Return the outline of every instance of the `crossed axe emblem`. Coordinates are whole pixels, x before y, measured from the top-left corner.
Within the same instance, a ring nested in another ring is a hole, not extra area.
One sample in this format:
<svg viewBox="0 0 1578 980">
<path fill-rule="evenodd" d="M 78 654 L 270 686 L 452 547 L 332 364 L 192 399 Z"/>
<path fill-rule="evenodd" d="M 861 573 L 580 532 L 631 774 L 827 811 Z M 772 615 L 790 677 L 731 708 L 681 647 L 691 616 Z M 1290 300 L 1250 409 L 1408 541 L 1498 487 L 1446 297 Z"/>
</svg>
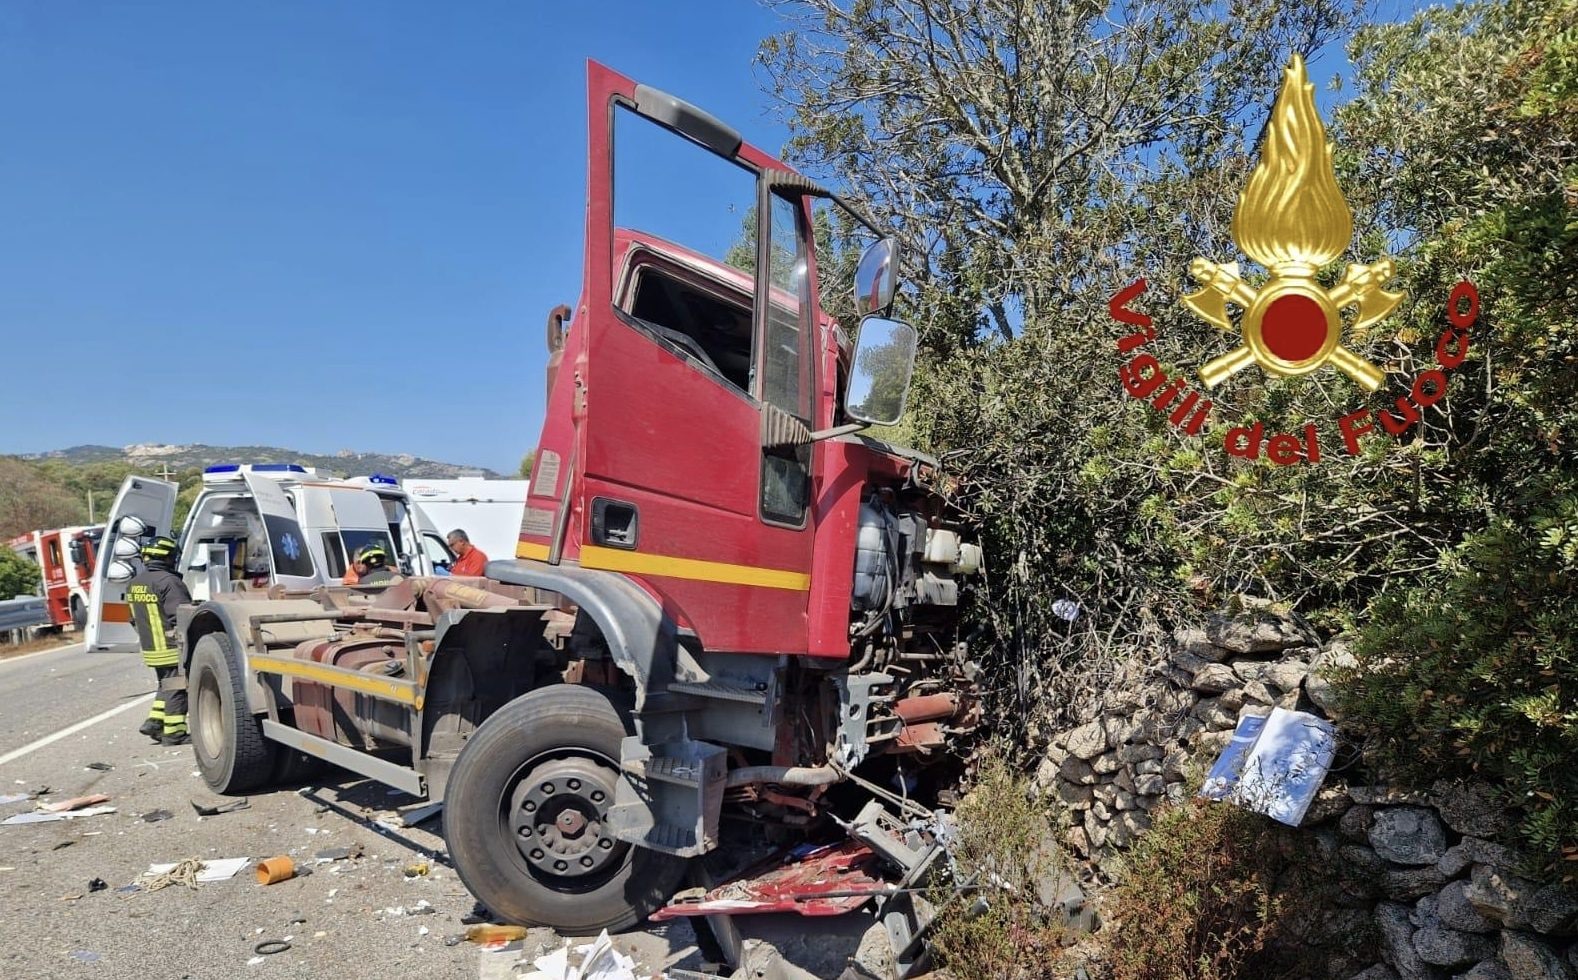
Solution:
<svg viewBox="0 0 1578 980">
<path fill-rule="evenodd" d="M 1353 327 L 1360 329 L 1388 316 L 1403 299 L 1403 294 L 1382 288 L 1394 275 L 1394 263 L 1388 258 L 1366 265 L 1350 264 L 1341 282 L 1327 291 L 1310 276 L 1273 270 L 1272 278 L 1258 290 L 1241 278 L 1237 263 L 1217 264 L 1205 258 L 1194 258 L 1188 271 L 1203 288 L 1182 298 L 1184 306 L 1226 333 L 1235 331 L 1226 309 L 1229 302 L 1243 310 L 1239 328 L 1244 344 L 1204 364 L 1199 373 L 1206 387 L 1213 387 L 1254 362 L 1275 376 L 1302 376 L 1330 363 L 1368 391 L 1377 390 L 1385 380 L 1383 370 L 1341 344 L 1341 309 L 1357 306 Z"/>
</svg>

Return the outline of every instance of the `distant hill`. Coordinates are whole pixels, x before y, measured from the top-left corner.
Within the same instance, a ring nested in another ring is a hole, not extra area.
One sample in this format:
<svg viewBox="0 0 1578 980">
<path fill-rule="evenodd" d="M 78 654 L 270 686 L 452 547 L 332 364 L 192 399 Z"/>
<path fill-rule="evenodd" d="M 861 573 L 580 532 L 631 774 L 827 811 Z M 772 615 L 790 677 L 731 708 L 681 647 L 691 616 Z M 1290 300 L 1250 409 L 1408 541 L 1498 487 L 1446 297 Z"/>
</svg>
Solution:
<svg viewBox="0 0 1578 980">
<path fill-rule="evenodd" d="M 330 455 L 311 454 L 277 447 L 139 444 L 125 447 L 86 445 L 36 454 L 20 454 L 18 458 L 34 462 L 57 461 L 75 466 L 103 463 L 128 464 L 143 472 L 155 472 L 166 463 L 173 472 L 223 463 L 295 463 L 316 468 L 320 475 L 340 477 L 381 473 L 400 478 L 438 479 L 471 476 L 497 478 L 500 474 L 486 468 L 441 462 L 406 454 L 361 453 L 346 450 Z"/>
</svg>

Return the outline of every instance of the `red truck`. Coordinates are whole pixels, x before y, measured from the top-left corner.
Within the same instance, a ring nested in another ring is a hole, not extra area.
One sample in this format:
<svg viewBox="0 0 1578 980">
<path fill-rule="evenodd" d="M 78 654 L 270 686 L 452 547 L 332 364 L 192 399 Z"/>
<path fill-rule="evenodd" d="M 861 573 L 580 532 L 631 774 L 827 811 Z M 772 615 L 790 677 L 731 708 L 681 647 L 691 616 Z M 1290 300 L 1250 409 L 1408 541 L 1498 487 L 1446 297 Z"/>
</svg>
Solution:
<svg viewBox="0 0 1578 980">
<path fill-rule="evenodd" d="M 41 595 L 45 598 L 51 625 L 54 629 L 82 629 L 86 622 L 94 573 L 104 526 L 77 526 L 30 532 L 12 539 L 10 548 L 39 565 L 41 573 Z"/>
<path fill-rule="evenodd" d="M 916 349 L 914 329 L 889 317 L 898 287 L 895 246 L 870 219 L 696 107 L 591 63 L 584 273 L 580 301 L 549 316 L 548 405 L 515 557 L 492 561 L 481 579 L 410 578 L 385 588 L 227 593 L 181 611 L 178 624 L 198 768 L 216 792 L 245 792 L 313 755 L 445 804 L 444 835 L 462 881 L 499 918 L 583 933 L 633 926 L 671 897 L 691 860 L 720 846 L 725 816 L 777 832 L 799 833 L 825 817 L 832 786 L 847 781 L 909 787 L 978 723 L 973 664 L 959 630 L 959 581 L 980 568 L 981 552 L 951 525 L 932 459 L 860 434 L 900 418 Z M 267 530 L 278 561 L 301 532 L 283 506 Z M 117 536 L 149 533 L 147 522 L 116 514 Z"/>
</svg>

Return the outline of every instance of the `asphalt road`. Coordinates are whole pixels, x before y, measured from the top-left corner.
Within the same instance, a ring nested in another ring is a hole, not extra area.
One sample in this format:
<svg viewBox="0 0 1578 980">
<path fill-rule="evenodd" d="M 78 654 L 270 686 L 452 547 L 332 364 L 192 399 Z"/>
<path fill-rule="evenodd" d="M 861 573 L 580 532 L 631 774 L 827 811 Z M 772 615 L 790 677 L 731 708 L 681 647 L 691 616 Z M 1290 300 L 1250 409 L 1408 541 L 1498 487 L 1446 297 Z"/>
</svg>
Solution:
<svg viewBox="0 0 1578 980">
<path fill-rule="evenodd" d="M 98 792 L 109 796 L 114 813 L 49 823 L 0 826 L 0 977 L 257 978 L 313 977 L 512 976 L 499 963 L 558 947 L 564 940 L 538 928 L 515 950 L 493 954 L 466 943 L 446 947 L 444 938 L 461 933 L 474 902 L 446 861 L 436 821 L 394 832 L 373 822 L 421 802 L 348 773 L 305 787 L 275 788 L 250 797 L 248 810 L 198 818 L 191 801 L 219 802 L 197 776 L 190 749 L 160 747 L 137 733 L 154 686 L 152 674 L 135 654 L 85 653 L 80 645 L 0 661 L 0 796 L 48 789 L 49 802 Z M 740 920 L 743 934 L 769 943 L 810 976 L 838 976 L 857 948 L 880 935 L 868 915 L 856 914 L 830 921 L 771 915 Z M 139 886 L 150 863 L 237 857 L 258 858 L 288 854 L 314 873 L 270 886 L 259 886 L 249 865 L 229 881 L 149 891 Z M 616 946 L 636 958 L 642 977 L 667 968 L 701 969 L 693 931 L 681 921 L 618 937 Z M 362 858 L 314 864 L 317 851 L 361 844 Z M 266 939 L 287 941 L 289 950 L 260 957 L 254 948 Z M 35 808 L 33 801 L 0 805 L 0 820 Z M 406 868 L 426 863 L 428 873 L 408 878 Z M 413 915 L 409 910 L 424 901 L 435 911 Z M 88 768 L 89 763 L 109 764 L 107 772 Z M 161 810 L 170 818 L 147 821 Z"/>
</svg>

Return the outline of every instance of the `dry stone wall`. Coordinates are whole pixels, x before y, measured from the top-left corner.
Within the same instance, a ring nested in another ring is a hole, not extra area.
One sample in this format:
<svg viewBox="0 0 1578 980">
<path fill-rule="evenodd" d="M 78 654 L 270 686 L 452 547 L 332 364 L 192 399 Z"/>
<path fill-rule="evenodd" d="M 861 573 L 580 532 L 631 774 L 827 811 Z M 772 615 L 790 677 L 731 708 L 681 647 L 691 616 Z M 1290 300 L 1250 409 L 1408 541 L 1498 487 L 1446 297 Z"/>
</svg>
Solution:
<svg viewBox="0 0 1578 980">
<path fill-rule="evenodd" d="M 1332 920 L 1368 918 L 1382 960 L 1355 973 L 1351 960 L 1332 954 L 1333 977 L 1360 980 L 1578 980 L 1578 898 L 1558 886 L 1537 884 L 1519 875 L 1513 855 L 1493 840 L 1505 828 L 1502 810 L 1481 787 L 1440 782 L 1426 791 L 1406 792 L 1371 784 L 1349 784 L 1349 770 L 1331 773 L 1302 825 L 1342 882 Z M 1251 598 L 1236 613 L 1211 616 L 1201 627 L 1177 630 L 1150 669 L 1119 679 L 1097 719 L 1052 736 L 1034 783 L 1070 816 L 1062 844 L 1104 878 L 1120 873 L 1120 857 L 1151 824 L 1150 814 L 1157 806 L 1192 794 L 1244 714 L 1267 714 L 1276 706 L 1333 718 L 1342 728 L 1329 678 L 1332 668 L 1353 665 L 1352 655 L 1342 638 L 1323 643 L 1307 625 Z"/>
</svg>

